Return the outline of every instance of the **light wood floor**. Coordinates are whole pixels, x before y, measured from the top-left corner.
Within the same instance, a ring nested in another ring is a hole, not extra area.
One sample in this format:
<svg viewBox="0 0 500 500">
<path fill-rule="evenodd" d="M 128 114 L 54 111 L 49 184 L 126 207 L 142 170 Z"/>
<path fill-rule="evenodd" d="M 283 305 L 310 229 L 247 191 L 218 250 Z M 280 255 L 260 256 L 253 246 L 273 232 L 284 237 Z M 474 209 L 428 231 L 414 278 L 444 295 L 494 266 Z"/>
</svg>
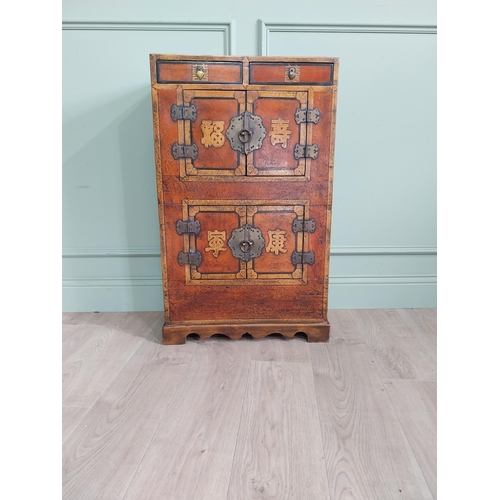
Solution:
<svg viewBox="0 0 500 500">
<path fill-rule="evenodd" d="M 275 336 L 260 340 L 246 339 L 235 341 L 220 337 L 202 341 L 190 339 L 182 346 L 160 345 L 162 313 L 77 313 L 63 314 L 63 500 L 153 500 L 355 500 L 436 499 L 436 309 L 406 309 L 402 310 L 331 310 L 332 338 L 328 344 L 308 344 L 303 337 L 288 340 Z"/>
</svg>

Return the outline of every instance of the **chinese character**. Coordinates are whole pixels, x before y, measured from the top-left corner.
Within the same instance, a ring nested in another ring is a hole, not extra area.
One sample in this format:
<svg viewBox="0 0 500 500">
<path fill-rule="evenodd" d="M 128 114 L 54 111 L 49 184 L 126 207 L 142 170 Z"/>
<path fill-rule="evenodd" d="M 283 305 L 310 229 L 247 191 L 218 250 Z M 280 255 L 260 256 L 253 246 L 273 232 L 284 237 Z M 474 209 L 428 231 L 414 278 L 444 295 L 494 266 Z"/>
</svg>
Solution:
<svg viewBox="0 0 500 500">
<path fill-rule="evenodd" d="M 225 137 L 223 131 L 225 125 L 224 121 L 202 120 L 201 125 L 201 129 L 203 133 L 203 137 L 201 139 L 201 143 L 207 148 L 211 146 L 218 148 L 222 147 L 225 142 Z"/>
<path fill-rule="evenodd" d="M 287 146 L 287 142 L 291 135 L 292 135 L 292 131 L 288 130 L 289 120 L 284 120 L 280 118 L 273 120 L 271 120 L 272 130 L 270 134 L 271 145 L 281 144 L 284 150 Z"/>
<path fill-rule="evenodd" d="M 282 253 L 286 253 L 287 249 L 283 247 L 287 238 L 285 238 L 286 231 L 281 230 L 277 229 L 275 230 L 268 230 L 269 240 L 268 246 L 266 248 L 266 252 L 273 253 L 277 256 L 280 252 Z"/>
<path fill-rule="evenodd" d="M 228 250 L 224 246 L 226 238 L 226 231 L 208 231 L 208 244 L 209 246 L 205 248 L 205 252 L 209 252 L 212 251 L 214 257 L 219 257 L 219 252 Z"/>
</svg>

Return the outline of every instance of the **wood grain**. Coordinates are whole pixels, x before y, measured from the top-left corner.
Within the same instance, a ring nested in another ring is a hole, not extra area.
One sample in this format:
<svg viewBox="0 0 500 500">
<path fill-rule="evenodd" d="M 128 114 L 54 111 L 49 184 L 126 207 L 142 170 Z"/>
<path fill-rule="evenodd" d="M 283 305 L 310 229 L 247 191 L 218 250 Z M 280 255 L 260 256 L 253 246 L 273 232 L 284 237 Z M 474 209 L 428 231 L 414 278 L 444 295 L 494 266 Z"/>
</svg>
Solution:
<svg viewBox="0 0 500 500">
<path fill-rule="evenodd" d="M 310 349 L 315 382 L 331 500 L 353 500 L 432 499 L 431 494 L 410 446 L 395 414 L 368 349 L 362 344 L 351 344 L 339 339 L 327 345 L 311 345 Z"/>
<path fill-rule="evenodd" d="M 65 315 L 62 322 L 71 330 L 65 341 L 80 339 L 69 358 L 63 355 L 63 367 L 74 366 L 78 358 L 82 362 L 65 384 L 69 394 L 79 394 L 89 406 L 63 405 L 63 500 L 190 500 L 194 499 L 241 500 L 318 500 L 355 500 L 430 499 L 436 492 L 436 382 L 408 378 L 409 373 L 419 376 L 435 372 L 435 348 L 421 339 L 436 337 L 435 311 L 371 310 L 329 311 L 333 337 L 329 344 L 308 344 L 303 337 L 290 339 L 273 336 L 257 340 L 247 337 L 234 342 L 220 335 L 202 341 L 189 338 L 184 346 L 164 346 L 157 335 L 163 321 L 161 313 L 112 313 Z M 99 338 L 103 339 L 94 352 L 90 347 Z M 419 347 L 415 356 L 408 341 Z M 389 362 L 404 358 L 392 367 Z"/>
<path fill-rule="evenodd" d="M 239 420 L 248 376 L 250 357 L 247 342 L 234 342 L 216 339 L 198 343 L 197 348 L 169 404 L 125 497 L 128 500 L 167 500 L 224 499 L 226 495 L 237 436 Z"/>
<path fill-rule="evenodd" d="M 431 355 L 435 355 L 437 351 L 437 316 L 436 309 L 402 309 L 397 311 L 403 322 L 407 324 L 415 336 L 427 349 Z"/>
<path fill-rule="evenodd" d="M 144 341 L 105 391 L 99 398 L 67 440 L 63 448 L 63 498 L 78 500 L 122 499 L 141 460 L 152 439 L 161 418 L 196 346 L 194 343 L 169 348 L 149 340 Z M 101 360 L 102 367 L 107 365 Z"/>
<path fill-rule="evenodd" d="M 62 442 L 64 443 L 78 425 L 85 415 L 89 410 L 90 408 L 80 407 L 62 406 Z"/>
<path fill-rule="evenodd" d="M 331 325 L 331 338 L 335 340 L 343 340 L 347 343 L 364 343 L 364 339 L 361 330 L 352 316 L 356 314 L 356 311 L 346 310 L 330 310 L 328 314 L 328 318 Z"/>
<path fill-rule="evenodd" d="M 288 339 L 280 335 L 272 335 L 263 339 L 254 339 L 249 345 L 253 361 L 275 361 L 284 362 L 307 363 L 311 363 L 309 348 L 308 344 L 303 336 L 297 335 L 292 339 Z"/>
<path fill-rule="evenodd" d="M 372 359 L 376 364 L 380 377 L 385 378 L 413 379 L 418 380 L 436 380 L 436 358 L 420 342 L 414 335 L 411 329 L 402 321 L 400 316 L 393 310 L 361 310 L 352 313 L 353 317 L 360 330 L 367 347 L 372 355 Z"/>
<path fill-rule="evenodd" d="M 62 352 L 63 358 L 66 362 L 73 355 L 82 348 L 85 342 L 89 341 L 91 337 L 100 331 L 101 333 L 111 329 L 116 328 L 118 324 L 123 323 L 128 313 L 108 313 L 104 314 L 96 313 L 73 313 L 65 318 L 62 325 Z"/>
<path fill-rule="evenodd" d="M 246 392 L 227 499 L 264 499 L 283 500 L 287 499 L 318 500 L 329 498 L 324 457 L 315 396 L 311 389 L 313 385 L 313 377 L 310 365 L 303 363 L 262 362 L 256 361 L 251 364 L 248 387 Z"/>
<path fill-rule="evenodd" d="M 249 335 L 256 339 L 263 338 L 271 334 L 279 333 L 285 337 L 291 339 L 298 333 L 304 333 L 307 337 L 307 342 L 328 342 L 330 331 L 330 324 L 326 323 L 245 323 L 236 324 L 234 323 L 204 325 L 199 323 L 194 325 L 164 325 L 162 331 L 164 344 L 171 345 L 181 344 L 185 342 L 185 338 L 191 334 L 196 334 L 202 339 L 206 339 L 217 334 L 226 336 L 232 339 L 239 339 L 244 335 Z"/>
<path fill-rule="evenodd" d="M 410 444 L 429 487 L 434 497 L 437 498 L 437 459 L 436 452 L 437 438 L 436 431 L 437 409 L 437 387 L 436 382 L 405 380 L 385 379 L 384 385 L 403 429 Z"/>
<path fill-rule="evenodd" d="M 190 331 L 182 331 L 180 325 L 209 325 L 237 320 L 243 323 L 260 322 L 264 325 L 291 322 L 324 324 L 307 333 L 310 341 L 328 341 L 327 311 L 329 239 L 333 177 L 333 146 L 336 106 L 337 58 L 279 58 L 215 57 L 152 54 L 150 58 L 158 200 L 160 213 L 160 232 L 165 318 L 164 338 L 167 344 L 180 343 Z M 252 206 L 252 200 L 267 200 L 265 204 L 289 206 L 293 200 L 302 199 L 308 208 L 308 218 L 315 220 L 315 232 L 297 231 L 296 243 L 292 245 L 291 225 L 297 213 L 290 212 L 289 220 L 279 216 L 257 217 L 255 222 L 268 238 L 268 231 L 286 231 L 287 252 L 273 255 L 266 251 L 248 261 L 247 275 L 239 275 L 238 264 L 226 248 L 221 258 L 206 253 L 208 231 L 224 231 L 228 240 L 234 228 L 211 211 L 199 219 L 202 234 L 190 238 L 177 232 L 177 221 L 195 217 L 183 212 L 183 203 L 194 200 L 207 200 L 215 205 L 228 198 Z M 258 126 L 267 131 L 253 150 L 241 151 L 242 142 L 234 136 L 234 150 L 221 130 L 243 132 L 235 118 L 242 120 L 244 109 L 261 120 Z M 261 71 L 265 80 L 275 73 L 281 75 L 274 85 L 248 84 L 249 61 L 254 62 L 256 74 Z M 199 241 L 200 264 L 179 264 L 178 256 L 194 251 L 188 241 Z M 296 124 L 296 110 L 305 112 L 306 106 L 317 111 L 319 118 Z M 191 82 L 193 65 L 206 64 L 208 73 L 207 79 Z M 298 66 L 303 80 L 285 82 L 285 69 L 290 64 Z M 291 262 L 294 249 L 297 253 L 314 252 L 314 263 Z M 174 106 L 196 109 L 197 117 L 177 115 Z M 306 145 L 313 148 L 306 158 L 294 158 Z M 235 68 L 243 68 L 243 83 L 235 83 Z M 219 132 L 212 137 L 210 128 L 216 121 Z M 197 153 L 187 154 L 186 146 L 193 150 L 195 145 Z M 209 332 L 205 330 L 197 332 L 204 339 Z M 261 337 L 263 333 L 248 331 L 255 337 Z M 237 338 L 244 331 L 227 334 Z"/>
<path fill-rule="evenodd" d="M 99 327 L 87 342 L 63 363 L 63 404 L 69 406 L 91 407 L 123 367 L 134 352 L 147 336 L 151 337 L 157 335 L 154 329 L 159 327 L 158 323 L 162 316 L 160 313 L 143 313 L 123 314 L 115 318 L 116 323 L 112 322 L 104 327 Z"/>
</svg>

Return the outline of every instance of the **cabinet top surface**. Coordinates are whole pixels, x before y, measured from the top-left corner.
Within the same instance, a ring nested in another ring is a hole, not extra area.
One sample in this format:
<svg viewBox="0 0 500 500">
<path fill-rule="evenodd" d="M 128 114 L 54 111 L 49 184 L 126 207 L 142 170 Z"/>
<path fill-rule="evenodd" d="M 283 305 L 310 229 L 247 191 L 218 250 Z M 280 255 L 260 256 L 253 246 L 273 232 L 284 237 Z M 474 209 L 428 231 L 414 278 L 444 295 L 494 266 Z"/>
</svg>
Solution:
<svg viewBox="0 0 500 500">
<path fill-rule="evenodd" d="M 165 54 L 150 54 L 150 57 L 155 60 L 188 61 L 235 61 L 250 62 L 254 61 L 263 62 L 298 62 L 302 63 L 313 62 L 338 63 L 339 59 L 338 57 L 311 57 L 277 56 L 247 56 L 209 55 L 193 55 Z"/>
</svg>

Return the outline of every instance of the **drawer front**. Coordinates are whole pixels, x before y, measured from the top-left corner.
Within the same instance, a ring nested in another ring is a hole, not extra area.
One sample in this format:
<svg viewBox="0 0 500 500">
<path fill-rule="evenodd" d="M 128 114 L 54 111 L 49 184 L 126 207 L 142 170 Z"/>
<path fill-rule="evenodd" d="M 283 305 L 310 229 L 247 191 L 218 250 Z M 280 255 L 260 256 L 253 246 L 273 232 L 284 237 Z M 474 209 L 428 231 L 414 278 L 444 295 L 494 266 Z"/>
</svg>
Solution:
<svg viewBox="0 0 500 500">
<path fill-rule="evenodd" d="M 157 82 L 161 84 L 178 83 L 221 84 L 239 84 L 243 83 L 243 64 L 240 62 L 211 62 L 181 61 L 163 61 L 159 60 L 157 63 Z"/>
<path fill-rule="evenodd" d="M 333 63 L 327 63 L 263 63 L 250 63 L 249 68 L 249 80 L 250 84 L 284 84 L 288 85 L 292 84 L 305 85 L 303 84 L 318 85 L 333 85 Z"/>
</svg>

